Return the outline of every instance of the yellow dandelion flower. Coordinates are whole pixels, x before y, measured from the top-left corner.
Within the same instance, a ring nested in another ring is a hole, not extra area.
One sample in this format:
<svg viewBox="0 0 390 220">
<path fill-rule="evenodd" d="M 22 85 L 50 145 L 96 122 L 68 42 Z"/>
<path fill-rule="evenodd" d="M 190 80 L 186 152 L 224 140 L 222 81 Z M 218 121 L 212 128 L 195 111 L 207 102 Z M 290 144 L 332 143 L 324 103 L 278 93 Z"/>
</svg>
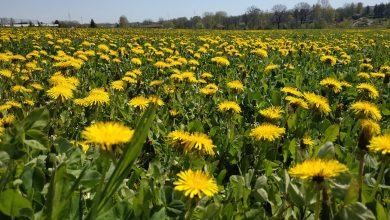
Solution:
<svg viewBox="0 0 390 220">
<path fill-rule="evenodd" d="M 235 113 L 239 113 L 241 112 L 241 108 L 240 107 L 236 102 L 232 101 L 225 101 L 221 103 L 218 106 L 218 111 L 223 112 L 225 112 L 230 111 Z"/>
<path fill-rule="evenodd" d="M 112 145 L 125 143 L 130 141 L 135 131 L 119 123 L 115 122 L 98 122 L 85 128 L 82 132 L 82 136 L 85 140 L 85 143 L 92 143 L 97 144 L 101 146 L 103 150 L 111 150 Z"/>
<path fill-rule="evenodd" d="M 308 179 L 312 179 L 314 181 L 318 182 L 322 182 L 326 178 L 331 178 L 336 177 L 342 173 L 348 171 L 348 167 L 335 160 L 312 159 L 303 161 L 305 162 L 297 165 L 289 170 L 289 174 L 294 177 L 296 177 L 304 180 Z"/>
<path fill-rule="evenodd" d="M 390 154 L 390 134 L 385 134 L 385 135 L 373 137 L 370 142 L 370 143 L 367 147 L 371 150 L 375 152 L 379 152 L 383 154 Z"/>
<path fill-rule="evenodd" d="M 171 144 L 182 144 L 182 143 L 184 140 L 189 138 L 190 134 L 187 132 L 179 130 L 174 131 L 170 132 L 167 136 L 170 141 Z"/>
<path fill-rule="evenodd" d="M 370 75 L 371 77 L 378 78 L 385 78 L 385 74 L 383 73 L 375 72 L 371 72 Z"/>
<path fill-rule="evenodd" d="M 362 129 L 365 130 L 369 131 L 370 134 L 376 135 L 380 134 L 381 130 L 380 126 L 377 122 L 367 119 L 363 119 L 359 121 Z"/>
<path fill-rule="evenodd" d="M 365 101 L 360 101 L 353 103 L 350 107 L 354 114 L 358 115 L 362 115 L 366 117 L 370 118 L 376 121 L 379 121 L 382 117 L 380 112 L 376 105 L 372 103 Z"/>
<path fill-rule="evenodd" d="M 330 77 L 326 78 L 320 81 L 320 85 L 327 87 L 328 89 L 332 89 L 334 93 L 338 93 L 340 92 L 342 88 L 342 84 L 337 80 L 333 78 L 328 78 Z"/>
<path fill-rule="evenodd" d="M 270 64 L 266 66 L 264 70 L 264 73 L 270 73 L 278 69 L 280 67 L 278 65 L 274 64 Z"/>
<path fill-rule="evenodd" d="M 186 171 L 182 171 L 176 175 L 180 178 L 172 184 L 176 185 L 175 186 L 174 189 L 178 191 L 184 191 L 185 195 L 186 196 L 190 196 L 188 197 L 192 198 L 195 196 L 202 198 L 203 194 L 209 197 L 211 197 L 218 193 L 218 187 L 216 181 L 212 178 L 211 178 L 205 173 L 201 171 L 193 171 L 190 169 Z"/>
<path fill-rule="evenodd" d="M 96 88 L 91 90 L 88 96 L 83 99 L 86 101 L 87 106 L 100 105 L 108 104 L 110 100 L 109 95 L 104 89 L 105 88 Z"/>
<path fill-rule="evenodd" d="M 287 94 L 291 94 L 296 96 L 298 97 L 302 97 L 303 95 L 297 88 L 291 87 L 284 87 L 280 90 L 283 92 Z"/>
<path fill-rule="evenodd" d="M 298 98 L 291 96 L 286 96 L 285 99 L 290 105 L 297 107 L 301 107 L 305 109 L 308 109 L 309 108 L 308 103 L 304 100 L 300 98 Z"/>
<path fill-rule="evenodd" d="M 138 65 L 138 66 L 142 65 L 142 63 L 141 59 L 137 58 L 132 58 L 131 61 L 131 63 L 135 64 L 133 65 Z"/>
<path fill-rule="evenodd" d="M 336 64 L 337 60 L 337 58 L 329 55 L 323 55 L 325 56 L 321 56 L 320 59 L 321 62 L 329 64 L 332 66 L 334 66 Z"/>
<path fill-rule="evenodd" d="M 258 49 L 252 50 L 251 53 L 254 54 L 255 54 L 261 57 L 262 58 L 267 58 L 268 56 L 268 54 L 266 50 L 259 48 Z"/>
<path fill-rule="evenodd" d="M 309 136 L 305 135 L 302 140 L 302 143 L 307 146 L 311 146 L 315 144 L 314 140 Z"/>
<path fill-rule="evenodd" d="M 364 72 L 361 72 L 356 75 L 361 78 L 368 79 L 370 78 L 370 75 L 368 73 Z"/>
<path fill-rule="evenodd" d="M 163 100 L 158 96 L 156 95 L 154 95 L 148 98 L 150 102 L 155 104 L 159 106 L 163 106 L 165 104 Z"/>
<path fill-rule="evenodd" d="M 37 90 L 43 90 L 43 86 L 41 84 L 37 83 L 34 83 L 30 84 L 30 86 Z"/>
<path fill-rule="evenodd" d="M 262 140 L 273 141 L 276 139 L 281 137 L 285 132 L 285 128 L 281 128 L 275 125 L 267 123 L 264 123 L 251 130 L 250 135 L 250 136 L 256 140 Z"/>
<path fill-rule="evenodd" d="M 62 102 L 66 100 L 71 99 L 73 96 L 73 92 L 71 88 L 70 89 L 67 85 L 61 86 L 63 85 L 57 85 L 59 86 L 55 86 L 50 89 L 46 91 L 47 95 L 51 98 L 57 100 L 57 99 L 61 101 Z"/>
<path fill-rule="evenodd" d="M 125 86 L 125 82 L 121 80 L 115 80 L 117 81 L 113 81 L 111 84 L 111 88 L 115 90 L 122 91 L 123 91 Z"/>
<path fill-rule="evenodd" d="M 205 87 L 200 89 L 200 92 L 205 95 L 211 95 L 215 94 L 218 90 L 219 89 L 218 86 L 212 83 L 205 86 Z"/>
<path fill-rule="evenodd" d="M 196 150 L 203 154 L 214 155 L 214 148 L 216 147 L 213 143 L 211 139 L 205 134 L 197 132 L 191 134 L 181 142 L 184 146 L 184 151 L 186 152 L 190 152 L 194 150 Z"/>
<path fill-rule="evenodd" d="M 280 114 L 284 113 L 284 112 L 280 106 L 271 106 L 271 107 L 264 109 L 260 110 L 259 113 L 264 117 L 271 120 L 275 119 L 279 119 L 283 116 Z"/>
<path fill-rule="evenodd" d="M 229 66 L 230 64 L 229 60 L 223 57 L 215 57 L 211 59 L 211 61 L 217 63 L 217 65 L 224 66 Z"/>
<path fill-rule="evenodd" d="M 150 82 L 149 85 L 150 86 L 159 86 L 163 84 L 165 82 L 162 80 L 154 80 Z"/>
<path fill-rule="evenodd" d="M 211 73 L 205 72 L 201 74 L 201 77 L 207 79 L 213 78 L 213 75 Z"/>
<path fill-rule="evenodd" d="M 176 117 L 179 113 L 176 109 L 172 109 L 170 110 L 169 111 L 169 115 L 172 117 Z"/>
<path fill-rule="evenodd" d="M 1 70 L 0 71 L 0 76 L 3 76 L 7 78 L 12 78 L 12 71 L 5 69 Z"/>
<path fill-rule="evenodd" d="M 228 82 L 227 85 L 228 88 L 237 90 L 238 91 L 244 91 L 244 87 L 245 88 L 242 83 L 238 80 L 233 80 L 235 81 Z"/>
<path fill-rule="evenodd" d="M 314 93 L 309 92 L 305 92 L 304 95 L 305 98 L 311 108 L 313 108 L 317 109 L 321 112 L 327 115 L 331 111 L 330 106 L 327 99 L 325 97 L 318 95 Z"/>
<path fill-rule="evenodd" d="M 149 100 L 146 98 L 142 96 L 137 96 L 139 97 L 135 97 L 131 99 L 131 100 L 127 103 L 131 106 L 135 108 L 140 108 L 138 109 L 144 110 L 149 106 L 150 100 Z"/>
<path fill-rule="evenodd" d="M 375 86 L 371 84 L 367 83 L 361 83 L 356 87 L 358 92 L 361 93 L 367 93 L 370 98 L 375 99 L 379 97 L 379 93 Z"/>
</svg>

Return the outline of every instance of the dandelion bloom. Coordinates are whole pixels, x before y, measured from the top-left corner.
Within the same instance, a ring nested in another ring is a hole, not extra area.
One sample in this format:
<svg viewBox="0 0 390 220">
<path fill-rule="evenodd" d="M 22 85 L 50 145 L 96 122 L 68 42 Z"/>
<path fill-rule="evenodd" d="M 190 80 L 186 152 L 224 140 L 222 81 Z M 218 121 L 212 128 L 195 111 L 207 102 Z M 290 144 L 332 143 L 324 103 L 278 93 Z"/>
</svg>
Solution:
<svg viewBox="0 0 390 220">
<path fill-rule="evenodd" d="M 194 133 L 186 137 L 182 142 L 184 146 L 184 151 L 186 152 L 190 152 L 194 150 L 194 149 L 204 154 L 213 155 L 215 154 L 214 149 L 216 147 L 213 143 L 211 139 L 205 134 L 197 132 Z"/>
<path fill-rule="evenodd" d="M 331 64 L 329 65 L 334 66 L 336 64 L 337 60 L 337 58 L 329 55 L 323 55 L 325 56 L 321 56 L 320 59 L 321 62 Z"/>
<path fill-rule="evenodd" d="M 382 117 L 380 112 L 376 105 L 372 103 L 365 101 L 360 101 L 353 103 L 350 108 L 356 115 L 362 115 L 366 117 L 370 118 L 376 121 L 379 121 Z"/>
<path fill-rule="evenodd" d="M 111 150 L 111 146 L 117 144 L 125 143 L 130 141 L 134 133 L 133 130 L 119 123 L 115 122 L 98 122 L 85 128 L 82 132 L 82 136 L 85 140 L 85 143 L 92 143 L 100 145 L 105 150 Z"/>
<path fill-rule="evenodd" d="M 371 134 L 375 135 L 380 134 L 381 130 L 380 125 L 376 122 L 369 119 L 364 119 L 359 121 L 362 129 L 367 131 Z"/>
<path fill-rule="evenodd" d="M 301 108 L 307 109 L 309 108 L 308 103 L 304 100 L 300 98 L 298 98 L 291 96 L 286 96 L 285 99 L 290 105 L 298 107 L 303 107 Z"/>
<path fill-rule="evenodd" d="M 148 99 L 150 102 L 155 104 L 159 106 L 163 106 L 165 104 L 163 100 L 158 96 L 156 95 L 154 95 L 148 98 Z"/>
<path fill-rule="evenodd" d="M 291 94 L 297 96 L 297 97 L 301 97 L 304 95 L 299 91 L 297 90 L 299 89 L 292 87 L 284 87 L 280 90 L 283 92 L 287 94 Z"/>
<path fill-rule="evenodd" d="M 294 177 L 296 177 L 304 180 L 308 179 L 312 179 L 314 181 L 322 182 L 326 178 L 330 178 L 335 177 L 339 175 L 344 172 L 348 171 L 347 167 L 336 160 L 311 159 L 303 161 L 305 162 L 297 165 L 289 170 L 289 174 Z"/>
<path fill-rule="evenodd" d="M 267 123 L 264 123 L 251 130 L 250 135 L 253 138 L 257 140 L 262 140 L 273 141 L 276 139 L 281 137 L 285 132 L 285 128 L 281 128 L 275 125 Z"/>
<path fill-rule="evenodd" d="M 219 89 L 218 86 L 212 83 L 205 86 L 205 87 L 200 89 L 200 92 L 205 95 L 211 95 L 215 94 L 218 90 Z"/>
<path fill-rule="evenodd" d="M 221 66 L 229 66 L 230 64 L 229 60 L 223 57 L 215 57 L 211 59 L 211 61 L 216 63 Z"/>
<path fill-rule="evenodd" d="M 187 140 L 190 134 L 187 132 L 179 130 L 178 130 L 170 132 L 167 136 L 169 140 L 170 138 L 170 143 L 173 144 L 181 144 L 186 138 Z"/>
<path fill-rule="evenodd" d="M 138 58 L 132 58 L 131 60 L 131 64 L 132 63 L 135 65 L 142 65 L 142 61 Z"/>
<path fill-rule="evenodd" d="M 314 140 L 309 136 L 305 135 L 302 140 L 302 143 L 307 146 L 311 146 L 315 144 Z"/>
<path fill-rule="evenodd" d="M 262 58 L 267 58 L 268 56 L 268 54 L 266 50 L 259 48 L 258 49 L 252 50 L 251 53 L 254 54 L 255 54 L 261 57 Z"/>
<path fill-rule="evenodd" d="M 282 117 L 282 113 L 284 112 L 280 106 L 271 106 L 271 107 L 264 109 L 260 110 L 259 113 L 263 116 L 268 119 L 280 119 Z"/>
<path fill-rule="evenodd" d="M 314 93 L 305 92 L 304 95 L 305 98 L 309 104 L 310 107 L 318 109 L 321 112 L 327 115 L 331 110 L 328 101 L 325 97 L 318 95 Z"/>
<path fill-rule="evenodd" d="M 238 80 L 233 80 L 235 81 L 228 82 L 227 85 L 228 88 L 237 90 L 238 91 L 244 91 L 244 87 L 242 83 Z"/>
<path fill-rule="evenodd" d="M 73 90 L 66 85 L 65 86 L 59 85 L 57 86 L 55 86 L 46 91 L 47 94 L 50 98 L 58 100 L 63 101 L 70 99 L 73 97 Z"/>
<path fill-rule="evenodd" d="M 241 108 L 240 107 L 236 102 L 232 101 L 225 101 L 221 103 L 218 106 L 218 111 L 223 112 L 231 111 L 235 113 L 239 113 L 241 112 Z"/>
<path fill-rule="evenodd" d="M 333 78 L 327 77 L 329 78 L 326 78 L 320 81 L 320 85 L 327 87 L 328 89 L 332 89 L 334 93 L 338 93 L 340 92 L 342 88 L 342 84 L 337 80 Z"/>
<path fill-rule="evenodd" d="M 175 186 L 174 190 L 181 191 L 185 191 L 185 196 L 190 196 L 188 197 L 192 198 L 196 195 L 200 198 L 204 195 L 211 197 L 217 193 L 218 193 L 218 187 L 215 180 L 211 178 L 205 173 L 201 171 L 193 171 L 190 169 L 186 171 L 182 171 L 176 175 L 180 178 L 172 184 L 176 185 Z"/>
<path fill-rule="evenodd" d="M 379 93 L 375 86 L 371 84 L 367 83 L 361 83 L 356 87 L 358 92 L 361 93 L 367 93 L 370 98 L 375 99 L 379 97 Z"/>
<path fill-rule="evenodd" d="M 266 66 L 264 70 L 264 73 L 270 73 L 278 69 L 280 67 L 278 65 L 274 64 L 270 64 Z"/>
<path fill-rule="evenodd" d="M 113 81 L 111 84 L 111 88 L 118 91 L 122 91 L 124 90 L 125 82 L 126 81 L 118 80 L 117 81 Z"/>
<path fill-rule="evenodd" d="M 370 142 L 370 143 L 367 147 L 371 150 L 376 152 L 380 152 L 383 154 L 389 154 L 390 152 L 390 134 L 385 134 L 385 135 L 373 137 Z"/>
<path fill-rule="evenodd" d="M 131 99 L 131 100 L 127 103 L 131 106 L 135 108 L 137 108 L 137 107 L 142 110 L 144 110 L 149 106 L 150 100 L 142 96 L 137 96 L 139 97 L 135 97 Z"/>
</svg>

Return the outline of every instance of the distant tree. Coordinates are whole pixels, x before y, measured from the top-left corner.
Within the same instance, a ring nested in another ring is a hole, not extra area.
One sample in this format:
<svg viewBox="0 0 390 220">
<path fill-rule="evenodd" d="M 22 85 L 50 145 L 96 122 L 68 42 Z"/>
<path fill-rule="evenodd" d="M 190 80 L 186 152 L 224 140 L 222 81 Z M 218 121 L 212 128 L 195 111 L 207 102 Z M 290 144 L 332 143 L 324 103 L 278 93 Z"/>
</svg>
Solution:
<svg viewBox="0 0 390 220">
<path fill-rule="evenodd" d="M 301 3 L 296 4 L 294 8 L 295 8 L 297 18 L 300 22 L 300 24 L 306 23 L 308 19 L 311 12 L 311 7 L 308 3 L 304 2 L 299 2 Z"/>
<path fill-rule="evenodd" d="M 287 13 L 287 7 L 285 5 L 277 4 L 278 5 L 274 5 L 272 9 L 273 13 L 273 17 L 272 18 L 273 22 L 277 24 L 277 28 L 280 29 L 282 23 L 286 21 L 287 19 L 288 14 Z"/>
<path fill-rule="evenodd" d="M 210 29 L 214 27 L 215 27 L 216 24 L 214 18 L 214 13 L 210 12 L 206 12 L 203 14 L 203 18 L 202 18 L 204 26 L 206 27 L 204 28 Z"/>
<path fill-rule="evenodd" d="M 15 20 L 12 18 L 10 18 L 10 26 L 13 27 L 15 23 Z"/>
<path fill-rule="evenodd" d="M 30 19 L 28 23 L 30 24 L 28 26 L 30 27 L 34 27 L 35 26 L 31 20 Z"/>
<path fill-rule="evenodd" d="M 91 19 L 90 24 L 90 28 L 96 28 L 97 26 L 93 19 Z"/>
<path fill-rule="evenodd" d="M 58 25 L 60 24 L 59 20 L 56 20 L 52 23 Z"/>
<path fill-rule="evenodd" d="M 123 16 L 120 16 L 119 21 L 119 27 L 122 28 L 128 27 L 129 23 L 129 22 L 126 16 L 125 15 L 121 15 Z"/>
<path fill-rule="evenodd" d="M 250 6 L 247 10 L 244 16 L 244 22 L 245 22 L 247 27 L 251 29 L 256 29 L 260 28 L 261 24 L 261 10 L 255 6 Z"/>
<path fill-rule="evenodd" d="M 360 16 L 363 12 L 363 3 L 362 2 L 358 2 L 356 6 L 355 12 L 357 13 L 355 14 L 360 14 Z"/>
</svg>

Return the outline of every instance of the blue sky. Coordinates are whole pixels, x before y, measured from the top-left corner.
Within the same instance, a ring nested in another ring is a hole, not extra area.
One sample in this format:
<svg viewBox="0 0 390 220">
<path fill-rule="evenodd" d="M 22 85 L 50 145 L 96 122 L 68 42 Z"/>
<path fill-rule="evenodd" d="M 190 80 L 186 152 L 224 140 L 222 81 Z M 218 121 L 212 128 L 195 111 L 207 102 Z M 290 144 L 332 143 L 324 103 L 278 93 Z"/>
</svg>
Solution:
<svg viewBox="0 0 390 220">
<path fill-rule="evenodd" d="M 56 19 L 61 20 L 65 20 L 69 18 L 87 23 L 93 18 L 97 22 L 117 22 L 121 15 L 126 15 L 129 21 L 142 21 L 145 19 L 157 20 L 161 17 L 166 19 L 184 16 L 189 17 L 196 15 L 200 16 L 205 12 L 225 11 L 230 15 L 238 15 L 244 13 L 249 6 L 254 5 L 263 10 L 270 10 L 274 4 L 285 4 L 289 9 L 303 0 L 275 0 L 271 1 L 261 0 L 201 0 L 194 1 L 186 0 L 84 0 L 2 0 L 0 8 L 0 17 L 10 17 L 22 19 L 35 19 L 46 22 L 50 22 Z M 345 3 L 358 2 L 353 0 L 329 0 L 332 6 L 337 8 L 344 5 Z M 383 2 L 387 0 L 360 0 L 366 5 L 374 5 Z M 310 4 L 315 4 L 318 0 L 305 0 Z"/>
</svg>

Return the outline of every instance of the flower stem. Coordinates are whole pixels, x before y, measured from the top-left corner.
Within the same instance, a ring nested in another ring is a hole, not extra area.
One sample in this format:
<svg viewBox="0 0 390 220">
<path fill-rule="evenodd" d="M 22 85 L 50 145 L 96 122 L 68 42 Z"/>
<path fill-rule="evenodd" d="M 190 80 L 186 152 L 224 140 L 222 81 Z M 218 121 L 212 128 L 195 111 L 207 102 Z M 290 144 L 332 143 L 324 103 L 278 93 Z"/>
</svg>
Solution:
<svg viewBox="0 0 390 220">
<path fill-rule="evenodd" d="M 315 218 L 313 219 L 318 220 L 319 220 L 320 212 L 321 208 L 321 204 L 322 204 L 320 200 L 321 200 L 321 186 L 320 184 L 316 185 L 318 186 L 316 201 L 315 212 Z"/>
<path fill-rule="evenodd" d="M 361 155 L 359 155 L 359 168 L 358 172 L 359 170 L 358 177 L 358 201 L 361 202 L 362 200 L 362 188 L 363 182 L 364 166 L 364 153 L 361 153 Z"/>
<path fill-rule="evenodd" d="M 378 191 L 379 183 L 383 181 L 382 180 L 384 176 L 385 167 L 386 167 L 388 161 L 388 157 L 384 157 L 382 160 L 382 162 L 381 167 L 379 172 L 378 177 L 374 186 L 374 188 L 371 194 L 369 201 L 372 201 L 374 199 L 377 192 Z"/>
</svg>

